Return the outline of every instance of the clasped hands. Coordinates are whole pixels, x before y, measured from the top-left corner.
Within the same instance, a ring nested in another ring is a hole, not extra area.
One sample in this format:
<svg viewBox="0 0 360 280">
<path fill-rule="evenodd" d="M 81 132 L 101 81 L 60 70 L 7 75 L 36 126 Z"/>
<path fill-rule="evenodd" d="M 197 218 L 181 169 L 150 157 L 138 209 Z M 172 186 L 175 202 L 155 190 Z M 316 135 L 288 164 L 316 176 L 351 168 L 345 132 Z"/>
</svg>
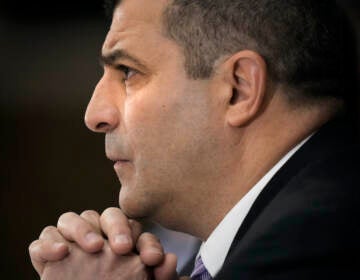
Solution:
<svg viewBox="0 0 360 280">
<path fill-rule="evenodd" d="M 142 233 L 141 224 L 126 217 L 119 208 L 108 208 L 100 216 L 96 211 L 88 210 L 78 215 L 71 212 L 61 215 L 56 227 L 52 226 L 45 227 L 38 239 L 30 244 L 29 251 L 33 266 L 43 280 L 49 279 L 54 280 L 61 279 L 72 280 L 93 279 L 120 280 L 141 279 L 170 280 L 179 279 L 176 272 L 177 257 L 173 254 L 164 252 L 159 240 L 151 233 Z"/>
</svg>

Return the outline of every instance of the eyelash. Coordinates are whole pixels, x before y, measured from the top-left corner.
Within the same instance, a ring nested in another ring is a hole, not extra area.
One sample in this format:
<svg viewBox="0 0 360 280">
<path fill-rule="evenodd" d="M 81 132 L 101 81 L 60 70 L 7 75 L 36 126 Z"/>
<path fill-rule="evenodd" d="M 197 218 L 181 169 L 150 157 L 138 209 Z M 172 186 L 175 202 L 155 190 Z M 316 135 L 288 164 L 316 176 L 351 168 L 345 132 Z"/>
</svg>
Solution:
<svg viewBox="0 0 360 280">
<path fill-rule="evenodd" d="M 124 82 L 131 78 L 131 76 L 132 76 L 138 72 L 134 69 L 130 67 L 123 65 L 119 65 L 115 67 L 117 68 L 116 69 L 120 71 L 124 74 L 123 82 Z M 130 75 L 130 76 L 129 78 L 129 73 L 134 73 Z"/>
</svg>

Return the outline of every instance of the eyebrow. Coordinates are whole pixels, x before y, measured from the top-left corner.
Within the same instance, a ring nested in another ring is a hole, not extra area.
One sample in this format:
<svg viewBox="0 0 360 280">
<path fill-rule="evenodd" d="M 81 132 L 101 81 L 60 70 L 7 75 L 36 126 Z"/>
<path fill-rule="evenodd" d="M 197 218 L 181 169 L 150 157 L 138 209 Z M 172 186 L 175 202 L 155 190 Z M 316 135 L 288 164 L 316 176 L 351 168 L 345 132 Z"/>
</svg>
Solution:
<svg viewBox="0 0 360 280">
<path fill-rule="evenodd" d="M 117 49 L 105 55 L 102 53 L 100 53 L 99 60 L 101 66 L 107 65 L 109 66 L 116 67 L 117 65 L 117 61 L 123 59 L 129 60 L 131 61 L 138 66 L 138 67 L 147 69 L 147 68 L 141 60 L 130 54 L 126 51 L 122 49 Z"/>
</svg>

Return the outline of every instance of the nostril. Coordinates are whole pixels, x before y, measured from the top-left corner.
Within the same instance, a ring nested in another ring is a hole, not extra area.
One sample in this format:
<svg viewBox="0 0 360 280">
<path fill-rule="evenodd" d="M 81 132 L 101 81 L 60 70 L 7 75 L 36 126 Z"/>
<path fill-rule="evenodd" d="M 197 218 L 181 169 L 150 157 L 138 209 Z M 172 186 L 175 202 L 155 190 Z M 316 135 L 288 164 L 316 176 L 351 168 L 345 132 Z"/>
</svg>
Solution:
<svg viewBox="0 0 360 280">
<path fill-rule="evenodd" d="M 101 122 L 96 125 L 96 129 L 100 130 L 108 126 L 109 125 L 105 122 Z"/>
</svg>

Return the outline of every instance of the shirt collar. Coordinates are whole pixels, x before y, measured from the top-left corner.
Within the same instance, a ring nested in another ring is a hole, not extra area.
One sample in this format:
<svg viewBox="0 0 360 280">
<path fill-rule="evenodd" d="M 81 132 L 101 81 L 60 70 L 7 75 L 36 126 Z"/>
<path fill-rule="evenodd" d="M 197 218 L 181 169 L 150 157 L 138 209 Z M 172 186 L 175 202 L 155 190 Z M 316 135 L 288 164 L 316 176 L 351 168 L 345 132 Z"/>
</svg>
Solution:
<svg viewBox="0 0 360 280">
<path fill-rule="evenodd" d="M 310 135 L 291 150 L 257 182 L 257 184 L 229 211 L 224 218 L 213 231 L 205 242 L 203 242 L 200 248 L 199 253 L 206 268 L 212 277 L 215 277 L 221 268 L 224 262 L 234 238 L 238 230 L 256 199 L 267 184 L 275 174 L 289 159 L 312 135 Z"/>
</svg>

